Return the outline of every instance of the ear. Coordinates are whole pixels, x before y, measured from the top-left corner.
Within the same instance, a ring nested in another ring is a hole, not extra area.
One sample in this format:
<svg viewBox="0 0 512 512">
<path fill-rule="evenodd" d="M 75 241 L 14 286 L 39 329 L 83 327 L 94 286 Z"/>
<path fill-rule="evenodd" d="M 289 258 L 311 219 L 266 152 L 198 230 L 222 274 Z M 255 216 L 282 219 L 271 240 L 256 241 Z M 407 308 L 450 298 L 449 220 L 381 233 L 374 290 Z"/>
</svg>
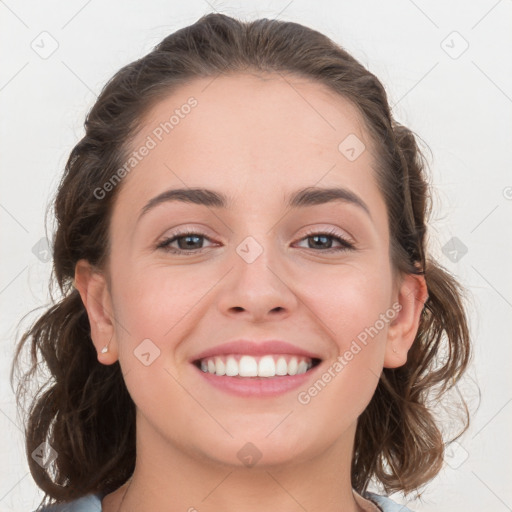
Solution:
<svg viewBox="0 0 512 512">
<path fill-rule="evenodd" d="M 93 267 L 87 260 L 82 259 L 77 262 L 75 269 L 75 280 L 74 285 L 78 290 L 87 312 L 89 320 L 92 340 L 98 355 L 98 361 L 106 365 L 113 364 L 118 358 L 117 342 L 115 335 L 115 323 L 112 311 L 112 304 L 109 290 L 104 275 L 97 271 Z"/>
<path fill-rule="evenodd" d="M 405 364 L 407 360 L 407 354 L 415 339 L 418 330 L 421 314 L 425 303 L 428 297 L 428 291 L 424 275 L 407 274 L 403 277 L 399 287 L 397 301 L 395 310 L 398 310 L 398 314 L 389 324 L 384 363 L 384 367 L 389 368 L 394 368 L 399 367 Z"/>
</svg>

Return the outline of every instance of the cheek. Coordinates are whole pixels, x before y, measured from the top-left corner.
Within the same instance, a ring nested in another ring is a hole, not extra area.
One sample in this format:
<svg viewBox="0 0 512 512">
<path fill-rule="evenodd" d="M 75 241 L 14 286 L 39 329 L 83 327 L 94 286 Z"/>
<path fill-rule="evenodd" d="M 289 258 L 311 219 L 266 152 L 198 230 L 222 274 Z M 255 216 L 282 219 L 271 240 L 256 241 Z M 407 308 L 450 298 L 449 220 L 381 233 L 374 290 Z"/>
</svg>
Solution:
<svg viewBox="0 0 512 512">
<path fill-rule="evenodd" d="M 335 272 L 329 272 L 324 275 L 320 272 L 315 275 L 314 285 L 303 283 L 302 288 L 312 310 L 322 320 L 326 330 L 336 342 L 337 347 L 341 350 L 346 349 L 347 345 L 361 333 L 378 322 L 378 331 L 386 331 L 387 323 L 383 326 L 379 320 L 390 308 L 391 286 L 390 275 L 386 270 L 368 266 L 364 268 L 353 266 L 339 269 Z"/>
<path fill-rule="evenodd" d="M 354 274 L 350 279 L 348 275 L 333 292 L 318 294 L 314 301 L 315 309 L 332 341 L 332 355 L 328 361 L 324 361 L 323 367 L 309 387 L 298 391 L 297 398 L 302 421 L 307 422 L 314 418 L 322 418 L 322 423 L 330 425 L 331 432 L 342 432 L 357 419 L 367 406 L 375 391 L 383 366 L 388 326 L 394 312 L 389 303 L 386 283 L 370 279 L 368 274 L 364 276 Z M 386 319 L 386 311 L 390 318 Z"/>
<path fill-rule="evenodd" d="M 166 422 L 166 415 L 161 411 L 178 410 L 190 404 L 190 397 L 181 385 L 183 365 L 176 360 L 177 348 L 182 341 L 193 334 L 194 326 L 198 323 L 193 318 L 195 307 L 205 293 L 205 276 L 198 274 L 190 269 L 187 271 L 149 265 L 143 268 L 127 265 L 116 269 L 117 275 L 116 288 L 113 292 L 113 301 L 115 316 L 120 326 L 117 330 L 119 358 L 127 388 L 138 409 L 149 416 L 162 417 L 155 423 Z"/>
<path fill-rule="evenodd" d="M 364 409 L 372 397 L 383 367 L 388 329 L 391 321 L 397 314 L 391 303 L 391 282 L 389 270 L 376 266 L 363 269 L 350 268 L 331 276 L 317 275 L 315 291 L 309 294 L 311 308 L 321 321 L 316 323 L 324 326 L 323 332 L 329 335 L 333 345 L 332 357 L 319 377 L 313 390 L 305 390 L 301 404 L 312 403 L 311 412 L 318 407 L 318 414 L 331 408 L 334 415 L 332 421 L 336 422 L 342 419 L 336 415 L 343 411 L 349 413 L 349 417 L 358 416 Z"/>
<path fill-rule="evenodd" d="M 178 271 L 174 268 L 148 266 L 135 272 L 131 269 L 126 269 L 124 276 L 118 275 L 118 282 L 113 298 L 116 317 L 126 330 L 120 333 L 124 338 L 128 330 L 129 343 L 135 343 L 145 338 L 153 338 L 158 345 L 165 338 L 167 344 L 175 337 L 173 333 L 178 330 L 177 326 L 193 311 L 194 307 L 209 288 L 204 274 L 190 269 Z"/>
</svg>

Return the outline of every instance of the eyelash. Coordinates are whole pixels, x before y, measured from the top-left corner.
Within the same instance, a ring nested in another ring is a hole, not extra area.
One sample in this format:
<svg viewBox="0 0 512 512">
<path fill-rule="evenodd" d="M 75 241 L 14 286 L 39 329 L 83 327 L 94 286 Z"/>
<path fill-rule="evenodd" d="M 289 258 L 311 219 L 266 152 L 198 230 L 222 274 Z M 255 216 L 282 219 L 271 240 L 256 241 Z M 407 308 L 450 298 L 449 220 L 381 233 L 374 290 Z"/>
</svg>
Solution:
<svg viewBox="0 0 512 512">
<path fill-rule="evenodd" d="M 181 238 L 188 236 L 197 236 L 211 241 L 207 236 L 199 232 L 189 231 L 185 230 L 185 231 L 175 233 L 173 236 L 166 239 L 159 243 L 156 248 L 173 254 L 194 255 L 201 252 L 206 248 L 186 250 L 171 248 L 170 244 Z M 311 231 L 306 233 L 299 241 L 315 236 L 324 236 L 332 238 L 341 243 L 341 247 L 327 249 L 325 250 L 309 249 L 313 251 L 327 253 L 334 253 L 351 250 L 355 250 L 355 246 L 343 237 L 340 236 L 334 228 L 330 230 L 320 231 Z"/>
</svg>

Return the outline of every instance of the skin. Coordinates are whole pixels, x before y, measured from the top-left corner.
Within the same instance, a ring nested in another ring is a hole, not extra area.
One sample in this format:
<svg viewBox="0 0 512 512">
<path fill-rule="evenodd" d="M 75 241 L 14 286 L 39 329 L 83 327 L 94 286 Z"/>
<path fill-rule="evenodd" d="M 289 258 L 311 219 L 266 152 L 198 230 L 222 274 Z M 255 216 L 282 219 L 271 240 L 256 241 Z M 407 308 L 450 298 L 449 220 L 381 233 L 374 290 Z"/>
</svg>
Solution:
<svg viewBox="0 0 512 512">
<path fill-rule="evenodd" d="M 383 368 L 403 366 L 415 337 L 427 290 L 423 276 L 394 276 L 389 256 L 389 236 L 386 207 L 373 175 L 374 152 L 360 115 L 353 105 L 320 84 L 300 78 L 245 74 L 197 80 L 178 89 L 151 109 L 131 146 L 138 149 L 155 127 L 194 95 L 199 104 L 125 177 L 114 207 L 110 225 L 111 249 L 107 268 L 97 271 L 84 260 L 78 261 L 74 278 L 88 313 L 99 362 L 109 365 L 119 359 L 127 387 L 137 407 L 137 458 L 135 472 L 120 510 L 198 510 L 202 512 L 231 511 L 359 511 L 350 485 L 350 467 L 357 419 L 369 403 Z M 298 389 L 273 398 L 243 398 L 230 395 L 209 385 L 188 360 L 207 348 L 238 338 L 283 339 L 320 355 L 325 369 L 346 352 L 354 338 L 398 302 L 402 310 L 306 405 L 297 402 Z M 145 203 L 165 190 L 185 187 L 206 187 L 226 194 L 234 201 L 230 210 L 176 202 L 162 203 L 137 220 Z M 339 201 L 287 211 L 284 198 L 299 188 L 338 186 L 348 188 L 366 202 L 370 215 L 354 204 Z M 196 255 L 177 255 L 154 247 L 165 238 L 172 237 L 179 226 L 206 236 L 195 243 Z M 315 246 L 308 229 L 318 233 L 329 228 L 353 243 L 356 249 L 327 253 L 326 249 L 342 245 L 332 237 Z M 355 161 L 349 161 L 337 147 L 350 134 L 355 134 L 367 147 Z M 149 337 L 161 353 L 148 367 L 133 355 L 137 346 Z M 261 245 L 263 253 L 249 264 L 235 250 L 248 235 Z M 246 467 L 236 454 L 249 441 L 262 453 L 254 467 Z M 118 511 L 127 484 L 103 498 L 103 511 Z M 110 350 L 103 355 L 100 350 L 108 344 Z"/>
</svg>

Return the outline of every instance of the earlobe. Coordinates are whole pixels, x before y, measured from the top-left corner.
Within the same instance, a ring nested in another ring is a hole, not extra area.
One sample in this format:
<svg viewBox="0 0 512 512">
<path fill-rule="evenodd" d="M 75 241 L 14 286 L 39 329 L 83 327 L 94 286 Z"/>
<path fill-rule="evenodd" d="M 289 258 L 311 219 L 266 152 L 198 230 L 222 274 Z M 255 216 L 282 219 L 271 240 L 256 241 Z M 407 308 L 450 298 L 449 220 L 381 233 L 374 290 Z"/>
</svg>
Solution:
<svg viewBox="0 0 512 512">
<path fill-rule="evenodd" d="M 75 267 L 75 274 L 74 285 L 78 290 L 87 312 L 91 331 L 91 337 L 97 352 L 99 362 L 106 365 L 113 364 L 117 359 L 117 345 L 115 339 L 115 324 L 112 311 L 112 305 L 109 290 L 104 275 L 94 269 L 88 261 L 83 259 L 78 261 Z"/>
<path fill-rule="evenodd" d="M 418 330 L 422 311 L 425 303 L 428 297 L 428 291 L 424 275 L 406 274 L 403 278 L 398 293 L 399 312 L 389 325 L 384 362 L 384 367 L 389 368 L 395 368 L 404 365 L 407 361 L 407 354 L 415 340 Z"/>
</svg>

